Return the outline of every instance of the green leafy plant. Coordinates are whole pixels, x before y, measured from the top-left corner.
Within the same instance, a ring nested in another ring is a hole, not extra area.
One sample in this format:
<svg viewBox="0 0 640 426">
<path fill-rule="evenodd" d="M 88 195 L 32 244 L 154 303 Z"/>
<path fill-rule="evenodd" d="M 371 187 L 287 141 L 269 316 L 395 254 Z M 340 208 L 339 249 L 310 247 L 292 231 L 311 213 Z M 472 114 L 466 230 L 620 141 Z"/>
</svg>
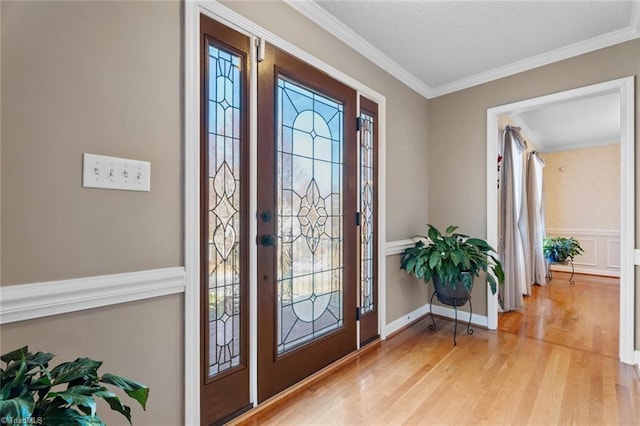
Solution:
<svg viewBox="0 0 640 426">
<path fill-rule="evenodd" d="M 585 253 L 583 249 L 575 238 L 571 237 L 545 237 L 543 240 L 543 249 L 544 257 L 551 262 L 565 263 L 570 258 L 572 259 L 576 256 Z"/>
<path fill-rule="evenodd" d="M 120 401 L 117 395 L 104 385 L 110 385 L 123 390 L 127 395 L 135 400 L 145 409 L 150 388 L 130 379 L 108 373 L 99 376 L 97 371 L 103 363 L 87 358 L 79 358 L 74 361 L 61 363 L 50 370 L 48 366 L 54 355 L 41 352 L 31 353 L 26 346 L 0 356 L 1 361 L 6 364 L 4 368 L 0 368 L 0 416 L 6 424 L 79 425 L 93 426 L 105 424 L 96 413 L 96 397 L 105 400 L 112 410 L 119 412 L 131 423 L 131 409 Z"/>
<path fill-rule="evenodd" d="M 480 270 L 484 272 L 493 294 L 497 292 L 497 284 L 504 284 L 504 272 L 501 262 L 493 255 L 497 252 L 484 240 L 454 232 L 459 228 L 455 226 L 449 226 L 443 235 L 435 226 L 428 224 L 428 236 L 417 236 L 422 238 L 412 247 L 406 249 L 403 254 L 401 268 L 419 279 L 423 279 L 425 283 L 429 282 L 434 276 L 438 276 L 445 286 L 455 287 L 460 281 L 470 293 L 473 283 L 473 278 L 478 277 Z"/>
</svg>

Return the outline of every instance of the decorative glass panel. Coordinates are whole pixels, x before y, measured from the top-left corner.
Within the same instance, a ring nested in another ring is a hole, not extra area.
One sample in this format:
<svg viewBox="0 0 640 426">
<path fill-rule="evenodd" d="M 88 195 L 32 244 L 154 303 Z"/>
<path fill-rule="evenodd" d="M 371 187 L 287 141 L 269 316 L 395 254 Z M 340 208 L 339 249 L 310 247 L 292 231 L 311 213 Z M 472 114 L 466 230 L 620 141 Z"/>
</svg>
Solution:
<svg viewBox="0 0 640 426">
<path fill-rule="evenodd" d="M 241 57 L 211 45 L 209 46 L 208 101 L 209 116 L 206 124 L 208 135 L 208 247 L 209 295 L 209 377 L 228 370 L 240 363 L 240 228 L 240 139 Z"/>
<path fill-rule="evenodd" d="M 279 77 L 277 93 L 277 210 L 278 232 L 277 275 L 278 307 L 277 337 L 278 353 L 282 353 L 342 327 L 343 321 L 343 211 L 342 197 L 343 177 L 343 105 L 327 97 Z"/>
<path fill-rule="evenodd" d="M 360 142 L 360 192 L 361 204 L 360 208 L 361 214 L 360 240 L 361 278 L 360 299 L 361 313 L 371 312 L 375 307 L 373 295 L 374 257 L 374 229 L 373 225 L 374 203 L 374 117 L 362 112 L 361 117 Z"/>
</svg>

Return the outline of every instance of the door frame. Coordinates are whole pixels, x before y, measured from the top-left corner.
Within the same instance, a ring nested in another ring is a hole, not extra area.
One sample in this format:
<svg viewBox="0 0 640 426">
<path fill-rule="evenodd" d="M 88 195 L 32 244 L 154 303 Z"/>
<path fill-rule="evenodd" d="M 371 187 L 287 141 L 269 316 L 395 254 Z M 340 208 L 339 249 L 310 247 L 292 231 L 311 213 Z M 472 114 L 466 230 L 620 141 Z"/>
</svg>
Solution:
<svg viewBox="0 0 640 426">
<path fill-rule="evenodd" d="M 634 146 L 635 148 L 634 77 L 631 76 L 507 104 L 487 109 L 487 240 L 493 246 L 498 247 L 497 192 L 495 187 L 498 177 L 496 160 L 498 155 L 501 136 L 499 125 L 500 116 L 523 111 L 574 99 L 603 94 L 618 93 L 621 101 L 621 136 L 620 145 L 621 186 L 620 263 L 620 308 L 619 341 L 619 360 L 626 364 L 634 364 L 634 330 L 635 280 L 634 276 L 635 224 L 635 180 L 634 175 L 635 161 Z M 498 298 L 487 290 L 487 303 L 488 329 L 497 330 L 498 320 Z"/>
<path fill-rule="evenodd" d="M 199 74 L 200 66 L 199 15 L 203 14 L 250 37 L 253 46 L 261 39 L 315 67 L 356 90 L 358 100 L 360 95 L 378 103 L 378 171 L 379 175 L 378 206 L 378 303 L 379 332 L 381 339 L 386 338 L 386 255 L 385 251 L 386 233 L 386 192 L 385 188 L 386 168 L 386 97 L 348 75 L 214 0 L 184 1 L 184 152 L 182 161 L 184 166 L 184 234 L 185 287 L 184 298 L 184 420 L 186 425 L 200 425 L 200 335 L 199 240 L 200 236 L 199 213 L 199 193 L 200 91 Z M 257 400 L 257 245 L 251 244 L 249 256 L 250 262 L 249 302 L 250 390 L 250 400 L 255 404 Z M 250 144 L 249 153 L 250 211 L 257 212 L 257 83 L 256 50 L 253 49 L 249 66 L 250 74 Z M 257 217 L 250 213 L 249 238 L 253 242 L 257 235 Z"/>
</svg>

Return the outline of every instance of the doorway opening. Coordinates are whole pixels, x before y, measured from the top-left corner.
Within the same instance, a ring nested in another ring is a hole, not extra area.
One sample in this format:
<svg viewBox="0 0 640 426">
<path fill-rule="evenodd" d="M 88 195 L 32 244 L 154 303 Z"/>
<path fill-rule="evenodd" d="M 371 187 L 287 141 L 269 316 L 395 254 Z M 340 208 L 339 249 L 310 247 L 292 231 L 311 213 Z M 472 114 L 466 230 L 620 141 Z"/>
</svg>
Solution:
<svg viewBox="0 0 640 426">
<path fill-rule="evenodd" d="M 619 95 L 620 105 L 620 233 L 620 301 L 619 330 L 619 358 L 623 363 L 632 364 L 634 356 L 634 239 L 635 232 L 634 223 L 634 103 L 634 83 L 633 76 L 619 79 L 491 108 L 487 110 L 487 240 L 494 246 L 498 247 L 498 194 L 496 187 L 498 176 L 497 161 L 501 137 L 499 122 L 501 116 L 518 113 L 545 106 L 555 105 L 572 100 L 615 93 Z M 498 299 L 488 291 L 487 310 L 489 329 L 496 329 L 498 324 Z"/>
</svg>

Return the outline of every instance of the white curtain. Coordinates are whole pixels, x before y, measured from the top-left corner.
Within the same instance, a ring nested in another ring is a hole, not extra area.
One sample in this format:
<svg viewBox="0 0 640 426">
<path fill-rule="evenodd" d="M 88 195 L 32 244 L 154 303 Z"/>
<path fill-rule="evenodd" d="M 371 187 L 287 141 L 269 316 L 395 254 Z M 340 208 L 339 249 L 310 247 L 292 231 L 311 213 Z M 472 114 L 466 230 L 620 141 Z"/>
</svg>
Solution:
<svg viewBox="0 0 640 426">
<path fill-rule="evenodd" d="M 525 200 L 525 163 L 526 143 L 522 138 L 517 129 L 511 126 L 506 126 L 503 132 L 503 160 L 500 178 L 499 213 L 499 250 L 505 273 L 505 283 L 500 289 L 500 300 L 501 306 L 504 312 L 524 307 L 523 295 L 526 291 L 528 282 L 523 237 L 528 243 L 528 226 L 526 222 L 527 210 Z"/>
<path fill-rule="evenodd" d="M 529 231 L 531 252 L 530 257 L 533 282 L 542 285 L 546 285 L 546 265 L 543 252 L 543 239 L 545 235 L 545 225 L 543 191 L 543 169 L 545 165 L 543 160 L 539 153 L 534 151 L 530 153 L 528 157 L 527 176 L 528 209 L 529 217 Z"/>
</svg>

